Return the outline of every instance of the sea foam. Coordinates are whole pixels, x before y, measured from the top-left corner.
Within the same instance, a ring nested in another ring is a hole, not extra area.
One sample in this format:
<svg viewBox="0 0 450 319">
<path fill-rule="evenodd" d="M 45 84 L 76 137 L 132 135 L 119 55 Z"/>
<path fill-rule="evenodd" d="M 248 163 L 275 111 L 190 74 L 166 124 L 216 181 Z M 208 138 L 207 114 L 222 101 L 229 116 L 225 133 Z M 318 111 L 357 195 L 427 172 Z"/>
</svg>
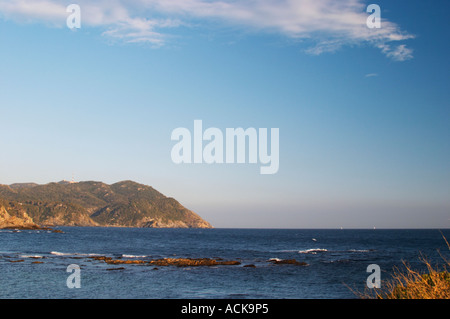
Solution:
<svg viewBox="0 0 450 319">
<path fill-rule="evenodd" d="M 325 252 L 329 251 L 327 249 L 315 248 L 314 249 L 310 249 L 302 250 L 298 251 L 298 253 L 305 254 L 317 254 L 319 252 Z"/>
</svg>

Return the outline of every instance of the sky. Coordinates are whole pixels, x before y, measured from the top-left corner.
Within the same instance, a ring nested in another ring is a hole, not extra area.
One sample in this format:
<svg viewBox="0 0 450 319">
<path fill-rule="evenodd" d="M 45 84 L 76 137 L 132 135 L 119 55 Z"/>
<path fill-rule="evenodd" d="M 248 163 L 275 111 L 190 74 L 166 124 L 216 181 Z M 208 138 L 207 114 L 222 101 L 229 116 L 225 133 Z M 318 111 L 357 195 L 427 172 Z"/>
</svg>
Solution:
<svg viewBox="0 0 450 319">
<path fill-rule="evenodd" d="M 446 14 L 450 9 L 449 1 L 425 1 L 299 0 L 170 0 L 91 1 L 83 0 L 0 0 L 0 183 L 33 182 L 42 184 L 63 180 L 116 182 L 131 180 L 151 186 L 197 213 L 216 227 L 267 228 L 450 228 L 450 63 L 450 27 Z M 171 139 L 172 130 L 183 127 L 194 133 L 194 120 L 202 120 L 203 129 L 217 128 L 225 134 L 226 128 L 279 128 L 279 170 L 274 174 L 260 174 L 260 163 L 175 164 L 170 152 L 177 142 Z M 369 28 L 367 6 L 373 3 L 380 7 L 381 28 Z M 80 28 L 69 28 L 74 11 L 66 11 L 70 3 L 79 5 Z"/>
</svg>

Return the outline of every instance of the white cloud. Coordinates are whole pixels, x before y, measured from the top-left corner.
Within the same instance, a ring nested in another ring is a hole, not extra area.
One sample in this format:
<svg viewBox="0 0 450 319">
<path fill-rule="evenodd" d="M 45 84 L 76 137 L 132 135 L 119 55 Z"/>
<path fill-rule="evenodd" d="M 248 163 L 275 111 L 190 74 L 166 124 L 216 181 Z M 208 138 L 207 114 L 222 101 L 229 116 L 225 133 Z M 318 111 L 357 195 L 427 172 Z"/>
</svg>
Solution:
<svg viewBox="0 0 450 319">
<path fill-rule="evenodd" d="M 239 27 L 244 30 L 251 29 L 256 31 L 276 33 L 292 39 L 306 39 L 314 44 L 305 50 L 308 54 L 321 54 L 325 52 L 333 52 L 347 45 L 369 44 L 380 49 L 386 56 L 400 62 L 412 58 L 412 51 L 403 44 L 392 47 L 391 43 L 413 38 L 413 36 L 401 30 L 395 23 L 383 19 L 381 29 L 369 29 L 366 24 L 368 14 L 363 0 L 251 0 L 220 0 L 216 1 L 204 0 L 78 0 L 82 13 L 83 26 L 96 26 L 105 28 L 103 35 L 121 39 L 128 42 L 148 42 L 156 46 L 164 45 L 167 40 L 168 28 L 176 28 L 192 20 L 201 21 L 212 21 L 216 25 L 230 25 Z M 45 0 L 0 0 L 0 12 L 4 17 L 28 21 L 43 21 L 63 25 L 67 16 L 65 9 L 71 1 Z M 197 28 L 202 23 L 194 23 Z"/>
<path fill-rule="evenodd" d="M 405 61 L 413 58 L 413 50 L 406 47 L 406 45 L 402 44 L 397 46 L 393 48 L 389 45 L 383 43 L 378 45 L 382 52 L 394 60 L 399 61 Z"/>
<path fill-rule="evenodd" d="M 6 17 L 25 22 L 31 22 L 34 20 L 43 20 L 43 21 L 55 23 L 59 21 L 65 21 L 67 15 L 66 10 L 66 6 L 51 0 L 38 0 L 34 1 L 20 0 L 10 1 L 12 0 L 0 0 L 0 12 Z"/>
</svg>

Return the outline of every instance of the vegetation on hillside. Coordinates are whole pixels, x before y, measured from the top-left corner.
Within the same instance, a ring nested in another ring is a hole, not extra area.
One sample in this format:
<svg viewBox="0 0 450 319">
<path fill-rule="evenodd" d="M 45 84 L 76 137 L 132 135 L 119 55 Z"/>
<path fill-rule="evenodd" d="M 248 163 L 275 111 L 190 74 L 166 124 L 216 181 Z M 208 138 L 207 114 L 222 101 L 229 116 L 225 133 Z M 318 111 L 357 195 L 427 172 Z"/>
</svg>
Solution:
<svg viewBox="0 0 450 319">
<path fill-rule="evenodd" d="M 187 209 L 174 199 L 165 196 L 150 186 L 140 184 L 130 181 L 124 181 L 110 185 L 100 182 L 89 181 L 77 183 L 51 183 L 44 185 L 39 185 L 31 183 L 24 184 L 0 185 L 0 204 L 12 215 L 19 216 L 26 212 L 36 224 L 51 225 L 92 226 L 154 227 L 193 227 L 208 228 L 212 226 L 202 219 L 198 215 Z"/>
</svg>

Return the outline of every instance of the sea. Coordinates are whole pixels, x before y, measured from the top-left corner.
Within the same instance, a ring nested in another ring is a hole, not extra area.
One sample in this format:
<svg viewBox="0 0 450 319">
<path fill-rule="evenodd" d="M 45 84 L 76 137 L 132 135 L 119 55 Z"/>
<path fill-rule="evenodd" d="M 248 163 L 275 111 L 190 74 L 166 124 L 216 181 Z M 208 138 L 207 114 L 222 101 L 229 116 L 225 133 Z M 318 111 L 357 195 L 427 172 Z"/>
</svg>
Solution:
<svg viewBox="0 0 450 319">
<path fill-rule="evenodd" d="M 402 269 L 405 264 L 420 271 L 426 271 L 423 259 L 440 268 L 450 256 L 445 238 L 450 239 L 450 229 L 219 229 L 165 229 L 143 228 L 57 227 L 63 233 L 57 233 L 50 230 L 0 230 L 0 299 L 359 299 L 359 293 L 368 289 L 368 277 L 374 274 L 373 265 L 378 266 L 381 285 L 389 279 L 394 269 Z M 235 265 L 202 266 L 194 267 L 156 266 L 145 263 L 112 265 L 93 257 L 102 256 L 125 260 L 149 260 L 163 258 L 211 258 L 219 260 L 237 260 L 241 264 Z M 306 263 L 301 265 L 278 263 L 274 261 L 293 260 Z"/>
</svg>

